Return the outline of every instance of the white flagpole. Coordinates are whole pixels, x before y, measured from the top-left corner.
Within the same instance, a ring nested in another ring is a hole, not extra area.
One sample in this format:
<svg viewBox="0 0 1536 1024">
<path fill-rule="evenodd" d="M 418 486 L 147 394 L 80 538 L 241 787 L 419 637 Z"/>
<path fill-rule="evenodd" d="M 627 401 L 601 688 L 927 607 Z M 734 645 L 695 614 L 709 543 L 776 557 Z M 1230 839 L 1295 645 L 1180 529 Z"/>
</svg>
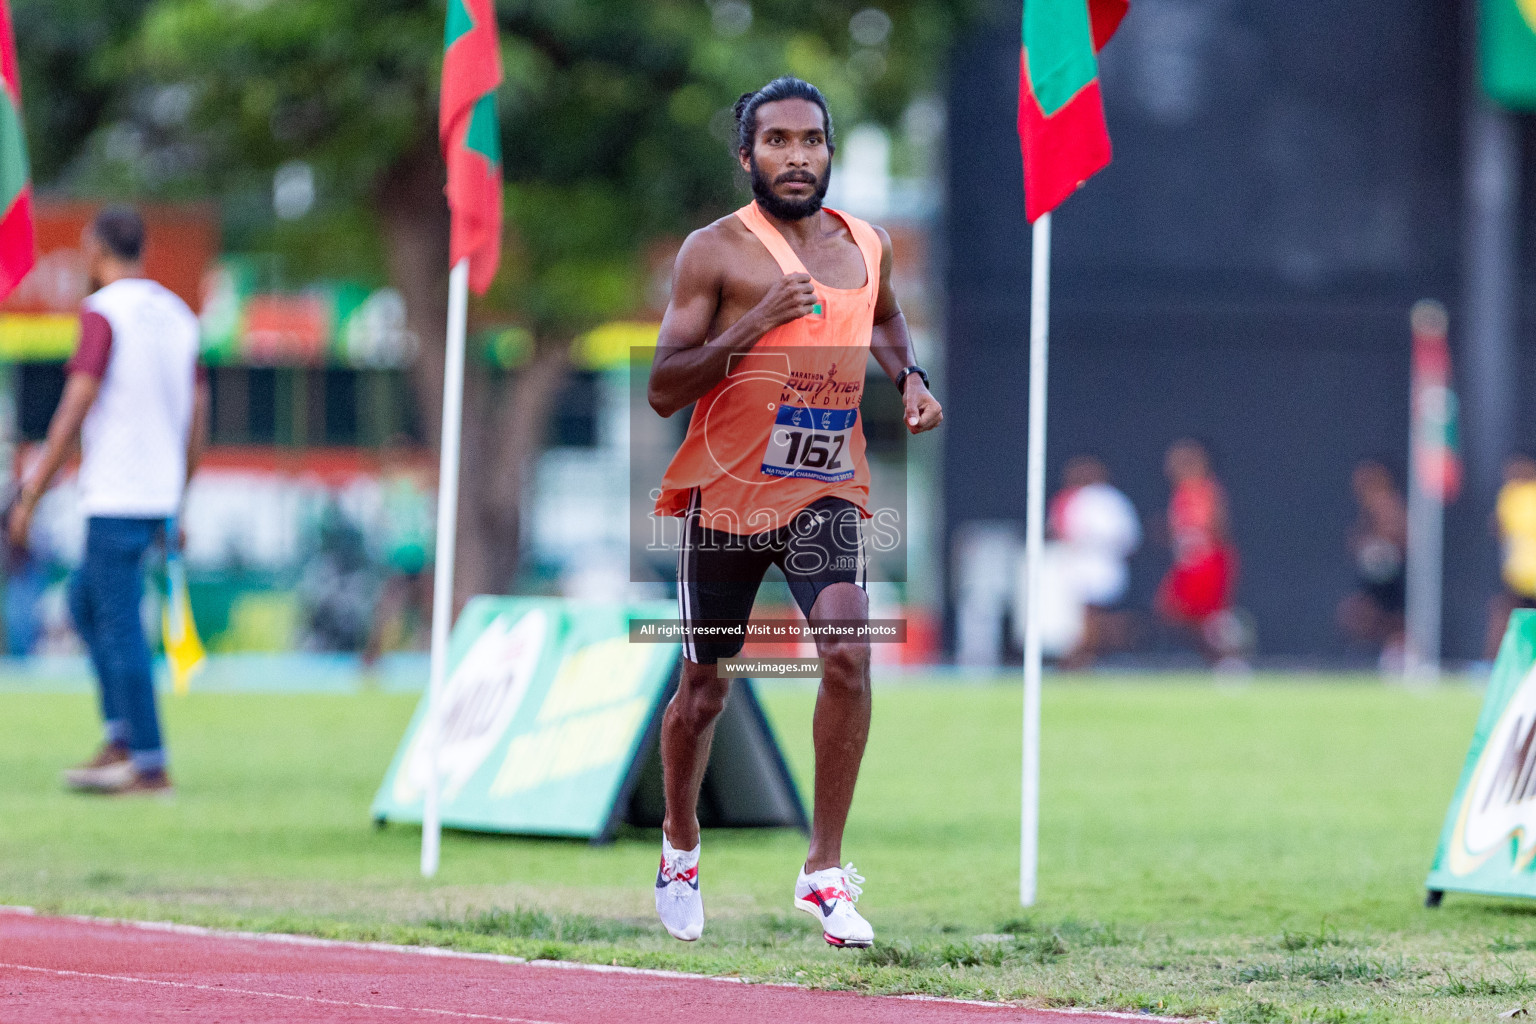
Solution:
<svg viewBox="0 0 1536 1024">
<path fill-rule="evenodd" d="M 1423 472 L 1427 444 L 1444 445 L 1450 398 L 1448 368 L 1437 360 L 1426 366 L 1419 353 L 1421 346 L 1438 347 L 1442 353 L 1449 321 L 1443 305 L 1432 300 L 1420 300 L 1410 311 L 1413 342 L 1410 400 L 1409 482 L 1407 500 L 1406 577 L 1406 636 L 1403 679 L 1408 683 L 1434 683 L 1440 676 L 1442 613 L 1444 491 L 1442 479 L 1425 479 Z"/>
<path fill-rule="evenodd" d="M 446 671 L 447 647 L 451 622 L 458 499 L 467 315 L 469 260 L 463 258 L 451 270 L 447 328 L 443 410 L 437 514 L 436 552 L 427 723 L 432 721 L 431 710 L 441 697 Z M 426 729 L 428 777 L 424 800 L 421 860 L 421 874 L 428 879 L 434 877 L 439 867 L 441 828 L 437 763 L 439 729 Z"/>
<path fill-rule="evenodd" d="M 1037 887 L 1042 661 L 1040 611 L 1040 566 L 1044 547 L 1048 318 L 1051 213 L 1044 213 L 1033 225 L 1032 249 L 1027 490 L 1023 748 L 1020 887 L 1021 906 L 1034 905 Z"/>
</svg>

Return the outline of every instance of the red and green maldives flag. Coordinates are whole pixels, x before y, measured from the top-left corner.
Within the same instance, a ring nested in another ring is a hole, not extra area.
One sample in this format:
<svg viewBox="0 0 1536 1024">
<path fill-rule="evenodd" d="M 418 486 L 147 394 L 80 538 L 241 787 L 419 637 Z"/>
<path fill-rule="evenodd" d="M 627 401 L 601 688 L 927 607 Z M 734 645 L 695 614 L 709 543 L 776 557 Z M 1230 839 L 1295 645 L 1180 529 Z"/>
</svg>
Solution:
<svg viewBox="0 0 1536 1024">
<path fill-rule="evenodd" d="M 1128 0 L 1024 0 L 1018 120 L 1023 155 L 1027 219 L 1032 222 L 1055 208 L 1090 177 L 1110 162 L 1111 150 L 1099 84 L 1096 55 L 1117 28 L 1128 7 Z"/>
<path fill-rule="evenodd" d="M 8 296 L 35 265 L 35 247 L 29 166 L 21 109 L 20 78 L 8 0 L 0 0 L 0 74 L 3 78 L 3 100 L 0 104 L 0 208 L 4 213 L 0 220 L 0 301 Z"/>
<path fill-rule="evenodd" d="M 468 258 L 470 286 L 482 295 L 493 281 L 499 264 L 502 228 L 502 183 L 500 139 L 495 92 L 503 78 L 493 0 L 448 0 L 440 113 L 440 137 L 448 170 L 447 195 L 452 217 L 451 264 Z"/>
</svg>

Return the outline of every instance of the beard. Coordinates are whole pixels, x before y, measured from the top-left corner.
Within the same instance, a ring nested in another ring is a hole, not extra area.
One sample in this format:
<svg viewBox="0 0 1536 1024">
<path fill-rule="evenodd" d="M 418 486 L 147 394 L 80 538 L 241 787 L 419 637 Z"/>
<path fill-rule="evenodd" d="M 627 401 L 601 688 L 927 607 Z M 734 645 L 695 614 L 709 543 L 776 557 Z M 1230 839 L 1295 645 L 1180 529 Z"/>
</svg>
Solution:
<svg viewBox="0 0 1536 1024">
<path fill-rule="evenodd" d="M 773 191 L 771 184 L 754 159 L 750 161 L 751 184 L 754 196 L 764 211 L 774 218 L 785 221 L 797 221 L 813 215 L 820 211 L 830 184 L 831 168 L 829 164 L 826 172 L 818 178 L 807 172 L 788 172 L 778 178 L 776 184 L 788 181 L 803 181 L 815 184 L 812 195 L 799 199 L 784 198 Z"/>
</svg>

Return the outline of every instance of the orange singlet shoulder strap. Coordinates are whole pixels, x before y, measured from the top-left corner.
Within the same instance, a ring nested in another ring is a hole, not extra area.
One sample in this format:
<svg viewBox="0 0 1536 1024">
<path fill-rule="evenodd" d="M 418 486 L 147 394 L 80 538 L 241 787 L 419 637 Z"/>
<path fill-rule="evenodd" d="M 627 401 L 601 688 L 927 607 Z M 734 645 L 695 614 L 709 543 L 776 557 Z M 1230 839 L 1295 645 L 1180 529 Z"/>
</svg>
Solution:
<svg viewBox="0 0 1536 1024">
<path fill-rule="evenodd" d="M 784 274 L 808 273 L 802 262 L 782 235 L 766 218 L 755 201 L 734 213 L 770 252 Z M 878 294 L 882 247 L 878 235 L 870 224 L 845 212 L 827 207 L 826 211 L 841 219 L 848 227 L 864 258 L 867 278 L 865 289 L 873 297 Z"/>
<path fill-rule="evenodd" d="M 827 208 L 829 212 L 842 219 L 849 229 L 865 260 L 867 276 L 866 288 L 872 300 L 878 295 L 880 270 L 882 255 L 882 246 L 877 232 L 869 223 L 839 210 Z"/>
<path fill-rule="evenodd" d="M 802 262 L 781 234 L 767 221 L 755 201 L 736 211 L 736 215 L 743 223 L 764 245 L 776 261 L 784 274 L 808 273 Z"/>
</svg>

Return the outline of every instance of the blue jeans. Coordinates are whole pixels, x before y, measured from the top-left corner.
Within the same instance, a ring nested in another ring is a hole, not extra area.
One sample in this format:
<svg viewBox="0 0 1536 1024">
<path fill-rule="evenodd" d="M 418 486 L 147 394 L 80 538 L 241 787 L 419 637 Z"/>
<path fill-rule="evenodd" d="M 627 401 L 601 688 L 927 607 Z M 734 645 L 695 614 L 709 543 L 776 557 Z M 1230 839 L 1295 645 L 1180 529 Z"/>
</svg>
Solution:
<svg viewBox="0 0 1536 1024">
<path fill-rule="evenodd" d="M 164 768 L 165 760 L 155 698 L 151 658 L 140 613 L 145 577 L 143 562 L 148 548 L 163 537 L 165 519 L 93 517 L 88 520 L 85 557 L 70 586 L 69 601 L 71 614 L 89 651 L 98 682 L 101 710 L 109 741 L 127 746 L 139 772 Z"/>
</svg>

